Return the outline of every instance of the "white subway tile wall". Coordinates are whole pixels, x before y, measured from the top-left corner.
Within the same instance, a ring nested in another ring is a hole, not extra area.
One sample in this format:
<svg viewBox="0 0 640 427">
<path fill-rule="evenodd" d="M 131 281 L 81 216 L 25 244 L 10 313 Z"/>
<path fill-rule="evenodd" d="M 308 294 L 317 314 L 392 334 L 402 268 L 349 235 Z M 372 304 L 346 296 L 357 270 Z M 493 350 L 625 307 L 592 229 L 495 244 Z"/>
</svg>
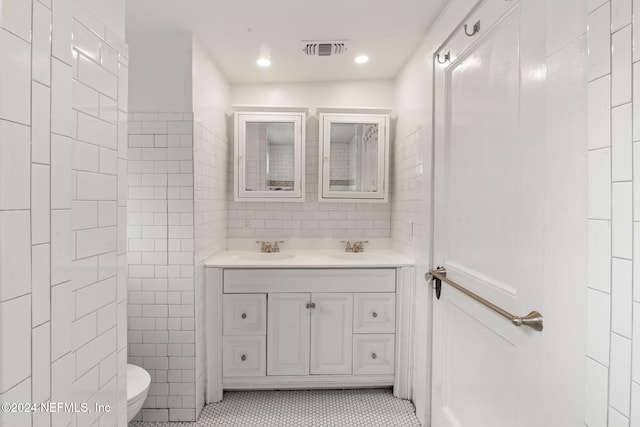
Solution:
<svg viewBox="0 0 640 427">
<path fill-rule="evenodd" d="M 78 61 L 89 61 L 102 77 L 127 92 L 127 48 L 124 42 L 113 37 L 107 41 L 105 26 L 72 0 L 5 0 L 0 6 L 0 133 L 0 200 L 0 376 L 0 400 L 4 402 L 94 402 L 111 405 L 111 412 L 86 414 L 60 413 L 16 414 L 0 412 L 0 425 L 62 426 L 71 425 L 126 425 L 126 293 L 118 291 L 126 282 L 125 246 L 117 247 L 118 235 L 124 236 L 126 216 L 126 194 L 118 198 L 117 183 L 127 178 L 117 164 L 126 161 L 126 151 L 118 148 L 118 129 L 126 136 L 126 99 L 118 99 L 117 92 L 104 92 L 101 81 L 78 73 Z M 78 121 L 79 114 L 91 120 Z M 121 113 L 124 120 L 113 120 Z M 91 52 L 85 47 L 91 42 Z"/>
<path fill-rule="evenodd" d="M 206 373 L 205 322 L 206 322 L 205 291 L 206 281 L 204 261 L 211 256 L 226 249 L 228 210 L 229 172 L 229 142 L 226 136 L 226 129 L 208 129 L 196 121 L 194 125 L 194 219 L 195 241 L 195 296 L 196 362 L 195 380 L 196 384 L 196 417 L 198 417 L 204 405 Z M 188 162 L 183 165 L 188 168 Z M 183 319 L 184 323 L 190 319 Z"/>
<path fill-rule="evenodd" d="M 397 135 L 397 141 L 394 145 L 391 154 L 391 183 L 390 192 L 393 196 L 392 213 L 392 235 L 395 249 L 407 254 L 422 253 L 426 250 L 421 243 L 428 239 L 430 219 L 426 213 L 428 212 L 425 172 L 429 167 L 427 161 L 428 152 L 427 130 L 419 126 L 411 129 L 406 129 L 406 135 Z"/>
<path fill-rule="evenodd" d="M 229 207 L 228 228 L 228 238 L 245 238 L 332 237 L 337 239 L 344 238 L 360 238 L 391 237 L 391 202 L 385 203 L 318 202 L 318 148 L 317 133 L 307 129 L 305 176 L 306 187 L 304 203 L 271 202 L 233 202 L 233 189 L 230 185 L 228 192 Z M 228 182 L 233 182 L 233 161 L 230 162 Z M 233 150 L 229 154 L 233 159 Z"/>
<path fill-rule="evenodd" d="M 199 291 L 195 289 L 194 248 L 194 122 L 192 113 L 171 113 L 129 113 L 128 236 L 128 274 L 129 362 L 144 367 L 150 374 L 153 381 L 143 410 L 137 419 L 145 421 L 192 421 L 196 419 L 196 354 L 204 361 L 204 347 L 196 353 L 195 293 L 203 290 L 203 282 L 199 282 Z M 213 208 L 208 204 L 199 204 L 200 218 Z M 209 160 L 205 153 L 201 147 L 198 151 L 198 164 Z M 203 145 L 204 130 L 196 126 L 199 145 Z M 212 169 L 212 163 L 202 167 Z"/>
<path fill-rule="evenodd" d="M 588 31 L 589 56 L 588 85 L 589 148 L 588 155 L 589 179 L 588 309 L 585 420 L 587 426 L 603 426 L 634 425 L 640 421 L 638 389 L 640 382 L 639 332 L 640 304 L 632 302 L 640 299 L 637 260 L 637 249 L 640 244 L 640 218 L 633 218 L 634 206 L 640 198 L 633 196 L 638 187 L 639 149 L 636 140 L 640 140 L 640 109 L 632 107 L 639 102 L 640 74 L 638 48 L 634 50 L 632 41 L 639 33 L 637 16 L 640 11 L 640 2 L 627 0 L 594 1 L 589 4 Z"/>
</svg>

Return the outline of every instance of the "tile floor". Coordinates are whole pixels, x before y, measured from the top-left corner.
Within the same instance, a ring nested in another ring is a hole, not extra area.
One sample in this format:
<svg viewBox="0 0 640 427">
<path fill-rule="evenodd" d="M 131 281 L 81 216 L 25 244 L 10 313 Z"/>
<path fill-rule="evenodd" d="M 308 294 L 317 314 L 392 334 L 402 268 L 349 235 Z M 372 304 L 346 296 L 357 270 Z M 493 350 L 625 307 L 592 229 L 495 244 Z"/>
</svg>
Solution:
<svg viewBox="0 0 640 427">
<path fill-rule="evenodd" d="M 410 401 L 393 398 L 391 389 L 359 389 L 353 390 L 248 391 L 225 392 L 223 402 L 216 404 L 209 404 L 203 409 L 198 423 L 185 423 L 131 422 L 128 427 L 295 427 L 302 426 L 325 427 L 354 427 L 358 426 L 399 427 L 420 426 L 415 414 L 413 405 Z"/>
</svg>

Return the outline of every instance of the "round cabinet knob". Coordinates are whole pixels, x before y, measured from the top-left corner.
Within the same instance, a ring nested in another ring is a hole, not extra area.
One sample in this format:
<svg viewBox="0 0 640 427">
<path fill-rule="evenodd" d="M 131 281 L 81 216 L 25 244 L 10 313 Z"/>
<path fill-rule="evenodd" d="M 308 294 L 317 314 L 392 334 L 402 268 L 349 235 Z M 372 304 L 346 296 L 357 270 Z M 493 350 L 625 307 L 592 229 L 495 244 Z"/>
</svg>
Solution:
<svg viewBox="0 0 640 427">
<path fill-rule="evenodd" d="M 307 303 L 306 306 L 307 309 L 310 309 L 311 308 L 311 304 L 309 303 Z"/>
<path fill-rule="evenodd" d="M 372 353 L 371 358 L 373 359 L 377 359 L 377 357 L 376 353 Z"/>
<path fill-rule="evenodd" d="M 241 357 L 242 362 L 243 361 L 246 361 L 247 358 L 245 354 L 244 353 Z"/>
<path fill-rule="evenodd" d="M 241 317 L 243 318 L 241 319 L 246 319 L 247 318 L 247 314 L 246 313 L 242 313 Z"/>
<path fill-rule="evenodd" d="M 373 318 L 377 318 L 378 316 L 377 312 L 373 312 L 372 315 Z"/>
<path fill-rule="evenodd" d="M 311 308 L 316 308 L 316 304 L 315 303 L 311 303 Z"/>
</svg>

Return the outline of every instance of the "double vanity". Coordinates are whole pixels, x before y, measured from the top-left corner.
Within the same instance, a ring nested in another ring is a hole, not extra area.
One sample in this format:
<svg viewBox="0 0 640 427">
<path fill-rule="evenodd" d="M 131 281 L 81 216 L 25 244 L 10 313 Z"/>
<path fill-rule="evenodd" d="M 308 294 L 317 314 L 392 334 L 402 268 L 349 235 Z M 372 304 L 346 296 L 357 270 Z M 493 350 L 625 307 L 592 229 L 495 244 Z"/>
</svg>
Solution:
<svg viewBox="0 0 640 427">
<path fill-rule="evenodd" d="M 372 249 L 357 253 L 326 249 L 288 249 L 281 252 L 263 253 L 256 250 L 231 250 L 213 257 L 207 261 L 208 345 L 208 394 L 210 401 L 220 401 L 223 390 L 242 389 L 342 388 L 355 387 L 393 386 L 396 397 L 408 398 L 410 383 L 410 351 L 413 286 L 413 261 L 393 251 Z"/>
<path fill-rule="evenodd" d="M 396 397 L 409 398 L 411 386 L 411 349 L 414 284 L 413 261 L 390 249 L 390 239 L 341 243 L 337 240 L 292 238 L 287 241 L 227 241 L 229 250 L 207 260 L 207 398 L 209 402 L 221 401 L 223 390 L 247 389 L 343 388 L 393 386 Z M 306 151 L 307 123 L 317 123 L 318 147 L 318 189 L 312 200 L 336 211 L 339 204 L 388 203 L 390 108 L 345 108 L 317 107 L 317 121 L 309 119 L 307 108 L 236 105 L 234 117 L 234 202 L 259 203 L 305 203 Z"/>
</svg>

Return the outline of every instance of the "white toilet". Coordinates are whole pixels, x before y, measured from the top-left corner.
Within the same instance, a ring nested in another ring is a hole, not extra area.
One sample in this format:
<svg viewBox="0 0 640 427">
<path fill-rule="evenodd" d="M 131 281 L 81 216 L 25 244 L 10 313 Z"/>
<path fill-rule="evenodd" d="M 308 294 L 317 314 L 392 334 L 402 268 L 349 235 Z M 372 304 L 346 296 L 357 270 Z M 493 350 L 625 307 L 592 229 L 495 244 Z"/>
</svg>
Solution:
<svg viewBox="0 0 640 427">
<path fill-rule="evenodd" d="M 151 379 L 149 373 L 142 368 L 128 363 L 127 368 L 127 422 L 130 422 L 137 414 L 141 410 L 148 393 Z"/>
</svg>

